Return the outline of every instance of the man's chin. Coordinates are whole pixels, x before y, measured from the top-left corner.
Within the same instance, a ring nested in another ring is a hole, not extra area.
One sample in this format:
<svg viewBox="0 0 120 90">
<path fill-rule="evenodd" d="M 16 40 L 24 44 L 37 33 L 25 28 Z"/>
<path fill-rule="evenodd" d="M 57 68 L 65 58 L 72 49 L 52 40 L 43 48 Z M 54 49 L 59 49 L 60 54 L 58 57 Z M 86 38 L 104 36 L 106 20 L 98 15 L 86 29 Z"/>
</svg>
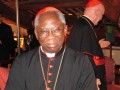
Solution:
<svg viewBox="0 0 120 90">
<path fill-rule="evenodd" d="M 47 53 L 57 53 L 57 51 L 56 51 L 50 50 L 52 51 L 47 51 Z"/>
<path fill-rule="evenodd" d="M 50 47 L 46 50 L 49 52 L 46 53 L 57 53 L 60 49 L 61 48 L 55 47 Z"/>
</svg>

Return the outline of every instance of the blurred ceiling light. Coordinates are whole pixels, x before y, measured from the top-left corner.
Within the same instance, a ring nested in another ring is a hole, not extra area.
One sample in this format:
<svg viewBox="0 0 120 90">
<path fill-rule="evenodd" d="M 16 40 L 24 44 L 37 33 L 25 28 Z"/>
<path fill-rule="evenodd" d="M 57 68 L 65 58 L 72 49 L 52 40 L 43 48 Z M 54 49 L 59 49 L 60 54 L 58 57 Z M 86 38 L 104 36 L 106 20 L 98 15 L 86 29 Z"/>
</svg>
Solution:
<svg viewBox="0 0 120 90">
<path fill-rule="evenodd" d="M 72 13 L 68 13 L 69 16 L 74 15 Z"/>
</svg>

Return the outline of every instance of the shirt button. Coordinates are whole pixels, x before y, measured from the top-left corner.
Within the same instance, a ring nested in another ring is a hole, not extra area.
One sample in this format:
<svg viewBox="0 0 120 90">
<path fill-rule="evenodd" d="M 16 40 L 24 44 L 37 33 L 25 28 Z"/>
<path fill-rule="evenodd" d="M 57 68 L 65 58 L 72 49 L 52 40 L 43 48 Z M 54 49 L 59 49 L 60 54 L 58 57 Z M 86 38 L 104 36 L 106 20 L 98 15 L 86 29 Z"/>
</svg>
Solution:
<svg viewBox="0 0 120 90">
<path fill-rule="evenodd" d="M 53 65 L 48 66 L 51 68 L 53 68 Z"/>
<path fill-rule="evenodd" d="M 50 58 L 50 61 L 56 60 L 54 58 Z"/>
<path fill-rule="evenodd" d="M 48 73 L 49 76 L 53 75 L 51 74 L 53 73 Z"/>
<path fill-rule="evenodd" d="M 51 83 L 53 81 L 49 80 L 48 79 L 48 83 Z"/>
<path fill-rule="evenodd" d="M 51 90 L 52 89 L 48 87 L 47 90 Z"/>
</svg>

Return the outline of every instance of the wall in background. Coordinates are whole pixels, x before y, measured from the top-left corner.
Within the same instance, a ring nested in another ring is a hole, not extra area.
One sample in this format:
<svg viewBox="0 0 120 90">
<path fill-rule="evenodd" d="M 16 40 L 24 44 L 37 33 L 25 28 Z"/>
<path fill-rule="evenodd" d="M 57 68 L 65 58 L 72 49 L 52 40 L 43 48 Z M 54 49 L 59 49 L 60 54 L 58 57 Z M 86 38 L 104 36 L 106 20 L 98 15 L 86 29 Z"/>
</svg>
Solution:
<svg viewBox="0 0 120 90">
<path fill-rule="evenodd" d="M 17 37 L 17 28 L 16 23 L 11 21 L 6 18 L 3 18 L 3 22 L 11 26 L 13 33 L 14 33 L 14 37 Z M 27 29 L 20 27 L 20 37 L 23 37 L 28 35 L 27 30 Z"/>
</svg>

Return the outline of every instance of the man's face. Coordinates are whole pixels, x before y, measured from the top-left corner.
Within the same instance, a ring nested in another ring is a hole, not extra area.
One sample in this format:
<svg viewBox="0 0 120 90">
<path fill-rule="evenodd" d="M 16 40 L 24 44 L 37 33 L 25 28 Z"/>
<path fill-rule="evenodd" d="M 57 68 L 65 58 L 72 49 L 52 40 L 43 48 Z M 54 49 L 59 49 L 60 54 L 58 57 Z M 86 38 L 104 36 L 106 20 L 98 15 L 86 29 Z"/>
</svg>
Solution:
<svg viewBox="0 0 120 90">
<path fill-rule="evenodd" d="M 50 13 L 50 14 L 48 13 L 43 15 L 42 15 L 39 22 L 39 25 L 35 31 L 35 34 L 38 40 L 42 47 L 44 52 L 49 53 L 54 53 L 58 52 L 61 48 L 63 44 L 64 40 L 64 38 L 66 31 L 66 26 L 59 20 L 58 16 L 54 15 L 56 14 Z"/>
</svg>

